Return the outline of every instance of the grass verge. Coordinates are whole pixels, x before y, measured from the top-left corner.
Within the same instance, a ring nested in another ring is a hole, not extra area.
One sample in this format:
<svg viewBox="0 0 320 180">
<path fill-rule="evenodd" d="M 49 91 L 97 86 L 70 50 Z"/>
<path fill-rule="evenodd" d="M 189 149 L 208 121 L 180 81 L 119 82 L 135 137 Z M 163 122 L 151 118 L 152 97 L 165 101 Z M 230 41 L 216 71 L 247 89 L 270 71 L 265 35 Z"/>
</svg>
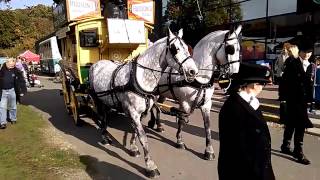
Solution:
<svg viewBox="0 0 320 180">
<path fill-rule="evenodd" d="M 36 113 L 29 107 L 22 105 L 18 105 L 18 123 L 13 125 L 9 124 L 5 130 L 0 129 L 0 175 L 1 179 L 62 179 L 61 176 L 60 171 L 71 169 L 85 169 L 85 165 L 80 162 L 79 155 L 71 150 L 62 150 L 60 148 L 48 143 L 47 142 L 43 134 L 43 130 L 50 125 L 46 121 L 42 119 L 40 115 Z"/>
</svg>

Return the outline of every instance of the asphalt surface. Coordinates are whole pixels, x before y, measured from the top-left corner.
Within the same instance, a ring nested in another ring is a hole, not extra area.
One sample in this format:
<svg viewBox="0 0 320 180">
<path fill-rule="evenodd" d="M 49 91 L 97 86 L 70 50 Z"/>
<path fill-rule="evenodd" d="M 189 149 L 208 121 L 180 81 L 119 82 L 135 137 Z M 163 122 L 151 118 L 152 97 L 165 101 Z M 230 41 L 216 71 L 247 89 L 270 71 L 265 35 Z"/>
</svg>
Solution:
<svg viewBox="0 0 320 180">
<path fill-rule="evenodd" d="M 40 88 L 31 88 L 29 93 L 22 99 L 22 103 L 33 106 L 41 111 L 48 119 L 53 126 L 62 134 L 63 138 L 74 146 L 80 155 L 80 159 L 88 159 L 95 164 L 97 171 L 93 172 L 87 168 L 87 173 L 92 177 L 96 174 L 100 175 L 94 179 L 112 179 L 121 180 L 128 179 L 132 180 L 137 179 L 148 179 L 144 173 L 145 164 L 143 157 L 133 158 L 128 153 L 129 141 L 131 137 L 131 131 L 128 118 L 118 115 L 112 116 L 111 127 L 109 131 L 113 138 L 113 145 L 103 146 L 99 144 L 100 139 L 100 135 L 95 124 L 89 119 L 85 118 L 86 123 L 81 127 L 77 127 L 73 124 L 73 120 L 67 113 L 64 106 L 63 97 L 59 95 L 60 84 L 54 83 L 48 77 L 41 77 L 40 79 L 44 87 Z M 164 123 L 165 133 L 160 133 L 146 128 L 152 158 L 156 162 L 161 174 L 158 179 L 165 180 L 171 179 L 188 180 L 213 180 L 218 179 L 217 170 L 217 160 L 219 148 L 218 127 L 217 121 L 218 113 L 211 112 L 213 146 L 216 153 L 216 159 L 212 161 L 204 161 L 202 157 L 205 147 L 203 124 L 200 111 L 196 110 L 191 116 L 191 121 L 184 129 L 183 137 L 187 147 L 186 151 L 175 148 L 176 137 L 175 136 L 177 124 L 174 117 L 163 115 L 161 117 Z M 279 148 L 281 144 L 283 130 L 277 127 L 269 127 L 272 138 L 272 162 L 274 171 L 277 179 L 284 180 L 316 180 L 320 179 L 320 138 L 309 135 L 305 135 L 305 154 L 311 160 L 312 164 L 307 166 L 296 163 L 290 156 L 284 155 L 279 152 Z M 144 121 L 145 125 L 149 119 L 149 116 Z M 143 152 L 140 145 L 140 152 Z"/>
</svg>

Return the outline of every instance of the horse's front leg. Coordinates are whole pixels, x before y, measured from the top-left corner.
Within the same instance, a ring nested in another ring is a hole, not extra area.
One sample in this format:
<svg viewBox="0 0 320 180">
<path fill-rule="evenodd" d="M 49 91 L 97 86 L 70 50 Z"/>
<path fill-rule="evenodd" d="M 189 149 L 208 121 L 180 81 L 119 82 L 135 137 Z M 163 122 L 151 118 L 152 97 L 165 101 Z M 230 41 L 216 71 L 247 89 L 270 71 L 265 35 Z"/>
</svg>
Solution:
<svg viewBox="0 0 320 180">
<path fill-rule="evenodd" d="M 135 131 L 135 132 L 138 136 L 141 144 L 143 146 L 145 162 L 146 164 L 146 172 L 148 177 L 152 178 L 156 177 L 160 175 L 160 173 L 156 165 L 153 160 L 152 160 L 149 152 L 149 148 L 146 134 L 141 123 L 141 114 L 140 114 L 136 112 L 135 112 L 130 113 L 132 118 Z M 136 141 L 131 141 L 134 142 Z M 133 138 L 135 138 L 134 136 Z"/>
<path fill-rule="evenodd" d="M 181 149 L 185 149 L 185 144 L 182 137 L 182 132 L 183 126 L 188 122 L 189 114 L 188 116 L 182 115 L 178 115 L 178 129 L 176 134 L 177 142 L 177 148 Z M 186 113 L 190 112 L 191 107 L 189 102 L 184 101 L 184 102 L 181 103 L 179 108 L 182 112 L 186 112 Z"/>
<path fill-rule="evenodd" d="M 178 149 L 185 149 L 185 144 L 182 137 L 182 129 L 185 124 L 186 120 L 185 119 L 189 117 L 184 117 L 180 116 L 176 118 L 178 118 L 178 129 L 176 135 L 177 141 L 177 145 L 176 145 Z"/>
<path fill-rule="evenodd" d="M 150 119 L 148 123 L 148 128 L 153 129 L 156 122 L 156 118 L 154 114 L 154 110 L 156 110 L 156 105 L 154 104 L 151 109 L 150 111 L 150 115 L 151 115 Z"/>
<path fill-rule="evenodd" d="M 99 103 L 98 112 L 98 118 L 100 118 L 100 124 L 101 136 L 102 138 L 101 143 L 104 145 L 112 144 L 112 141 L 108 134 L 107 128 L 108 126 L 108 121 L 107 117 L 109 112 L 110 114 L 110 110 L 102 103 L 100 105 Z"/>
<path fill-rule="evenodd" d="M 214 152 L 211 141 L 211 137 L 210 120 L 210 112 L 212 104 L 211 98 L 210 100 L 206 101 L 206 103 L 200 107 L 202 113 L 204 124 L 205 131 L 206 137 L 206 148 L 204 154 L 204 159 L 207 160 L 213 160 L 215 157 Z"/>
<path fill-rule="evenodd" d="M 130 142 L 130 155 L 134 157 L 139 157 L 140 155 L 140 153 L 137 145 L 136 144 L 137 134 L 135 130 L 134 131 L 132 134 L 132 136 Z M 132 126 L 135 127 L 135 125 Z"/>
<path fill-rule="evenodd" d="M 160 107 L 159 107 L 155 104 L 154 104 L 151 109 L 150 111 L 151 115 L 150 121 L 148 123 L 148 127 L 151 129 L 153 129 L 154 125 L 157 124 L 157 128 L 156 131 L 160 132 L 164 132 L 164 129 L 161 122 L 160 116 L 161 110 L 160 112 Z M 166 100 L 166 98 L 162 96 L 160 96 L 157 102 L 162 103 Z M 156 110 L 156 117 L 155 115 L 153 110 Z"/>
</svg>

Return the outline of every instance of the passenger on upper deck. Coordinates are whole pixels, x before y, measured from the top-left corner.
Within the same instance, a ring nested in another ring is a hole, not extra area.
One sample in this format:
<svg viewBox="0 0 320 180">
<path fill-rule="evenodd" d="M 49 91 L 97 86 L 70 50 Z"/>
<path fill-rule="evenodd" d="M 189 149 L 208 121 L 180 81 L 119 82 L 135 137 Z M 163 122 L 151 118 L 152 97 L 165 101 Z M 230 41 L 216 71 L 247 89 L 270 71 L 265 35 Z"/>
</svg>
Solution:
<svg viewBox="0 0 320 180">
<path fill-rule="evenodd" d="M 126 5 L 126 3 L 121 0 L 106 0 L 108 1 L 103 1 L 105 2 L 101 4 L 104 4 L 103 11 L 103 16 L 106 18 L 116 18 L 127 19 L 127 15 L 126 10 L 127 10 Z"/>
</svg>

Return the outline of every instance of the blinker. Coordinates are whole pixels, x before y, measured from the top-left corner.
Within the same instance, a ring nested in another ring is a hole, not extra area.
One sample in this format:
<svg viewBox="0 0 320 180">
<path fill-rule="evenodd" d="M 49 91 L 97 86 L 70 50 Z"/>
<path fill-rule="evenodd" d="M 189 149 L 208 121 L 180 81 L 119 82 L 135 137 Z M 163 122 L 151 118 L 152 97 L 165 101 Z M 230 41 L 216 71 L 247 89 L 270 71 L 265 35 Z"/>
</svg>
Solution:
<svg viewBox="0 0 320 180">
<path fill-rule="evenodd" d="M 235 53 L 235 49 L 233 45 L 227 45 L 225 48 L 225 53 L 229 55 L 233 55 Z"/>
<path fill-rule="evenodd" d="M 172 45 L 170 45 L 169 49 L 171 54 L 173 55 L 171 56 L 175 56 L 177 53 L 177 49 L 175 45 L 173 43 Z"/>
</svg>

